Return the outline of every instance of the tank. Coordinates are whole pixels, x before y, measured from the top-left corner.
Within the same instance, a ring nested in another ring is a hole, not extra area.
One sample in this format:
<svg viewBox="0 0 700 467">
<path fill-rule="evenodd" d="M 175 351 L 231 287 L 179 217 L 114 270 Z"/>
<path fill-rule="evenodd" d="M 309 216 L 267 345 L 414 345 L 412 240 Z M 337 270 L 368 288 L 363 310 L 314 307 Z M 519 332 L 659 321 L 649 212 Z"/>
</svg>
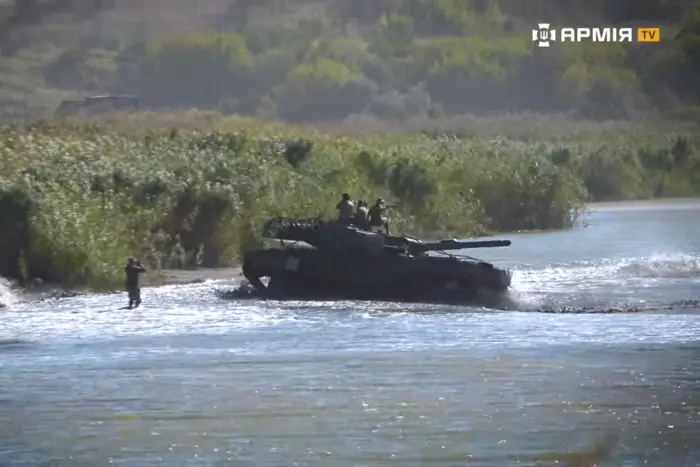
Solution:
<svg viewBox="0 0 700 467">
<path fill-rule="evenodd" d="M 512 243 L 506 240 L 459 241 L 454 239 L 425 241 L 407 236 L 369 232 L 339 221 L 324 221 L 320 219 L 292 219 L 274 218 L 265 223 L 264 238 L 279 240 L 279 247 L 251 251 L 244 255 L 243 274 L 252 287 L 254 296 L 278 299 L 367 300 L 398 301 L 433 303 L 488 303 L 505 293 L 510 286 L 512 275 L 510 271 L 468 256 L 452 254 L 448 251 L 492 247 L 506 247 Z"/>
</svg>

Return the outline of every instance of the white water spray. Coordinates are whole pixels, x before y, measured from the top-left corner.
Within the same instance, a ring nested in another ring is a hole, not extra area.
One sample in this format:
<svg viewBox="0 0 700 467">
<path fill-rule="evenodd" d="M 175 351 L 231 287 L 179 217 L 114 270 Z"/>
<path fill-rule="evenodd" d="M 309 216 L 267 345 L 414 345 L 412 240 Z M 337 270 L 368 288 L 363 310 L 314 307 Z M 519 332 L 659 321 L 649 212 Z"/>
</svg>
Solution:
<svg viewBox="0 0 700 467">
<path fill-rule="evenodd" d="M 17 298 L 14 294 L 11 289 L 10 283 L 4 279 L 0 277 L 0 310 L 12 308 L 17 302 Z"/>
<path fill-rule="evenodd" d="M 700 297 L 687 286 L 681 285 L 690 281 L 700 283 L 700 256 L 680 253 L 659 253 L 649 256 L 563 263 L 528 269 L 515 270 L 511 296 L 523 310 L 533 310 L 568 308 L 583 310 L 590 309 L 638 309 L 658 305 L 662 295 L 668 295 L 674 286 L 679 287 L 676 302 L 698 303 Z"/>
</svg>

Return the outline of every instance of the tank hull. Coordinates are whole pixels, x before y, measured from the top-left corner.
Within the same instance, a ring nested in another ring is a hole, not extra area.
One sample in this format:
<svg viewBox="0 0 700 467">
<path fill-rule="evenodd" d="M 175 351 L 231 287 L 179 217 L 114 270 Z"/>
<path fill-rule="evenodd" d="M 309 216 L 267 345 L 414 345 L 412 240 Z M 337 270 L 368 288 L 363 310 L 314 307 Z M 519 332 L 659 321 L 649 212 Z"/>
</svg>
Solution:
<svg viewBox="0 0 700 467">
<path fill-rule="evenodd" d="M 497 268 L 488 263 L 451 257 L 415 256 L 384 254 L 378 255 L 356 250 L 321 251 L 313 248 L 288 248 L 252 251 L 244 256 L 243 273 L 254 289 L 254 296 L 277 299 L 331 299 L 380 300 L 431 303 L 490 304 L 502 297 L 511 285 L 511 271 Z M 262 278 L 269 278 L 269 284 L 264 284 Z"/>
</svg>

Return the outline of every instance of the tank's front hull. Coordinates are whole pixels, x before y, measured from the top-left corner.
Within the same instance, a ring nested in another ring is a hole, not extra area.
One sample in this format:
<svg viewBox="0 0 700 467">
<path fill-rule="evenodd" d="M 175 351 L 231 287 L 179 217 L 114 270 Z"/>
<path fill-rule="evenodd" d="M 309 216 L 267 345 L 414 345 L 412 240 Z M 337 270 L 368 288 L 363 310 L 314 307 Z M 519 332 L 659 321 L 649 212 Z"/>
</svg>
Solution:
<svg viewBox="0 0 700 467">
<path fill-rule="evenodd" d="M 254 288 L 256 296 L 280 299 L 341 299 L 402 301 L 432 303 L 489 304 L 498 300 L 509 288 L 511 280 L 511 271 L 496 268 L 487 263 L 440 257 L 411 257 L 399 255 L 374 255 L 360 251 L 329 252 L 302 248 L 252 251 L 245 256 L 243 270 L 245 276 Z M 266 286 L 261 278 L 270 278 Z"/>
</svg>

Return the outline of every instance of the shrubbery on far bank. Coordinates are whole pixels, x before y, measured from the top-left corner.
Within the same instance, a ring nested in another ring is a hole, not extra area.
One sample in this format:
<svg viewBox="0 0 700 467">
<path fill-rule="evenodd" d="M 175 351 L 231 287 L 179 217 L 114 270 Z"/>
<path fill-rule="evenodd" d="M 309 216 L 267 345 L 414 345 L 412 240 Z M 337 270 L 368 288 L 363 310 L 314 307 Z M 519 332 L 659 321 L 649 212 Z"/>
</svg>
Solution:
<svg viewBox="0 0 700 467">
<path fill-rule="evenodd" d="M 571 225 L 585 200 L 698 194 L 700 187 L 699 133 L 693 127 L 668 131 L 658 124 L 609 123 L 605 124 L 568 123 L 564 118 L 530 116 L 524 119 L 458 121 L 455 132 L 448 127 L 423 131 L 347 132 L 261 123 L 197 112 L 116 116 L 90 122 L 47 120 L 0 128 L 0 275 L 109 287 L 120 282 L 124 258 L 135 254 L 155 267 L 191 265 L 214 266 L 235 263 L 243 251 L 258 244 L 262 221 L 272 216 L 333 217 L 335 204 L 342 191 L 369 202 L 380 195 L 398 204 L 391 218 L 395 230 L 412 234 L 465 236 L 493 231 L 560 228 Z"/>
</svg>

